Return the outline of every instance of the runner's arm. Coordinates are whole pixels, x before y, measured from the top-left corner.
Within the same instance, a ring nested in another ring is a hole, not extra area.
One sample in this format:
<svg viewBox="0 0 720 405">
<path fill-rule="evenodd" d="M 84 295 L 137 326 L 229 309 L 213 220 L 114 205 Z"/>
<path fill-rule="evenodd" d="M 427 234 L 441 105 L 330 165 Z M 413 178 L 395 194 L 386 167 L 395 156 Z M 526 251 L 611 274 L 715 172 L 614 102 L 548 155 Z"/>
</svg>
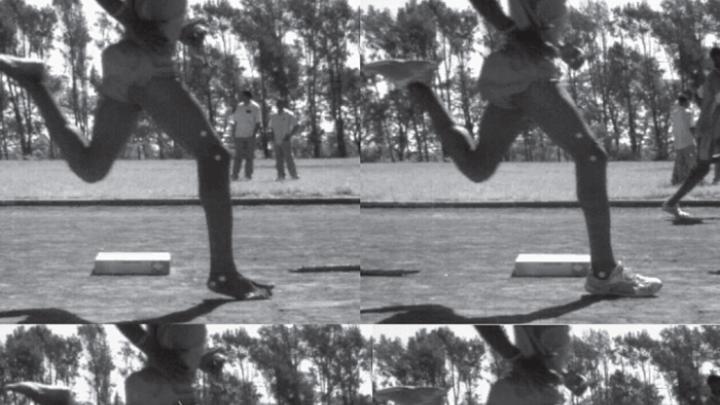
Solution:
<svg viewBox="0 0 720 405">
<path fill-rule="evenodd" d="M 511 343 L 507 335 L 502 327 L 497 325 L 475 325 L 475 328 L 490 347 L 497 352 L 504 358 L 510 360 L 517 358 L 522 354 L 520 350 Z"/>
<path fill-rule="evenodd" d="M 531 26 L 526 28 L 520 29 L 512 19 L 505 14 L 497 0 L 470 0 L 473 5 L 487 22 L 506 35 L 511 42 L 520 44 L 532 55 L 537 57 L 556 56 L 557 50 L 543 39 L 542 27 Z"/>
<path fill-rule="evenodd" d="M 97 3 L 109 14 L 119 22 L 125 26 L 128 26 L 136 16 L 134 10 L 131 9 L 130 4 L 130 0 L 96 0 Z"/>
<path fill-rule="evenodd" d="M 497 0 L 469 0 L 475 8 L 483 17 L 483 18 L 497 29 L 504 32 L 510 31 L 516 28 L 515 24 L 512 19 L 505 14 Z"/>
<path fill-rule="evenodd" d="M 118 330 L 135 346 L 148 356 L 150 352 L 154 352 L 155 346 L 157 346 L 155 341 L 143 327 L 138 324 L 126 323 L 117 324 Z"/>
<path fill-rule="evenodd" d="M 300 127 L 299 123 L 296 123 L 288 134 L 287 136 L 286 134 L 285 140 L 288 140 L 293 136 L 299 131 Z"/>
<path fill-rule="evenodd" d="M 152 49 L 157 49 L 161 48 L 167 44 L 168 40 L 163 34 L 156 23 L 151 21 L 145 21 L 139 18 L 132 6 L 133 0 L 96 0 L 97 3 L 110 15 L 123 25 L 133 38 Z"/>
<path fill-rule="evenodd" d="M 175 377 L 181 376 L 186 373 L 188 368 L 176 354 L 174 351 L 163 348 L 152 335 L 140 325 L 135 323 L 119 323 L 116 326 L 121 333 L 135 346 L 146 355 L 150 363 L 166 374 Z"/>
<path fill-rule="evenodd" d="M 185 23 L 182 28 L 180 36 L 180 41 L 184 44 L 193 48 L 198 49 L 202 48 L 206 36 L 208 32 L 205 21 L 201 19 L 194 19 Z"/>
</svg>

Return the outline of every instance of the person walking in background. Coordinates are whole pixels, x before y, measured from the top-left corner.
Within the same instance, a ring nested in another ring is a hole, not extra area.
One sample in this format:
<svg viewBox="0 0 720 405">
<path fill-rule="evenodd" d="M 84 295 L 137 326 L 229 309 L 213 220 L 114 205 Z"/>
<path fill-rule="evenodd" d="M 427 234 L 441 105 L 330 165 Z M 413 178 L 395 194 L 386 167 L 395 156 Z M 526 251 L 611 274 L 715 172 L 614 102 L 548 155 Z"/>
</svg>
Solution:
<svg viewBox="0 0 720 405">
<path fill-rule="evenodd" d="M 241 103 L 237 105 L 233 112 L 229 114 L 229 118 L 232 122 L 231 132 L 233 137 L 235 151 L 232 169 L 232 180 L 238 180 L 243 161 L 245 162 L 244 178 L 251 181 L 253 173 L 254 155 L 256 139 L 256 135 L 261 125 L 261 114 L 260 107 L 252 99 L 252 93 L 245 89 L 241 94 Z"/>
<path fill-rule="evenodd" d="M 299 129 L 298 119 L 290 112 L 286 110 L 287 106 L 287 102 L 281 98 L 277 102 L 277 113 L 271 115 L 269 125 L 272 132 L 277 173 L 277 181 L 281 181 L 285 179 L 285 165 L 287 165 L 287 169 L 292 179 L 299 179 L 293 156 L 292 155 L 291 138 Z"/>
<path fill-rule="evenodd" d="M 706 79 L 702 88 L 701 112 L 696 125 L 698 136 L 698 151 L 696 161 L 688 176 L 675 193 L 663 203 L 662 210 L 674 216 L 676 220 L 693 221 L 700 221 L 680 208 L 679 202 L 699 184 L 709 172 L 711 163 L 716 160 L 715 149 L 717 140 L 720 136 L 720 88 L 720 47 L 713 47 L 710 51 L 709 55 L 714 67 Z"/>
<path fill-rule="evenodd" d="M 689 101 L 686 96 L 680 95 L 677 99 L 677 103 L 673 108 L 671 113 L 672 131 L 674 143 L 675 155 L 675 161 L 671 181 L 671 185 L 677 185 L 685 181 L 695 163 L 696 156 L 695 147 L 695 142 L 693 137 L 694 131 L 692 123 L 692 113 L 689 108 Z"/>
</svg>

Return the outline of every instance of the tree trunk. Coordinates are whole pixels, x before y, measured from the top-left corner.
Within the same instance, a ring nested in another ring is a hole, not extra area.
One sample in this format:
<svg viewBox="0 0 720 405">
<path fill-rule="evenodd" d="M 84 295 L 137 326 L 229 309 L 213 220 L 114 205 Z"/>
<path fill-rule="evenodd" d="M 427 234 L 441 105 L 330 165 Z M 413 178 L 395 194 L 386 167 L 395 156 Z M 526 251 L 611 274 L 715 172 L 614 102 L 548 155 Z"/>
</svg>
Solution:
<svg viewBox="0 0 720 405">
<path fill-rule="evenodd" d="M 20 105 L 19 94 L 16 88 L 12 85 L 10 85 L 10 98 L 17 127 L 20 144 L 21 153 L 24 159 L 32 154 L 32 145 L 29 139 L 29 136 L 26 132 L 26 128 L 24 124 L 23 116 L 20 109 Z"/>
<path fill-rule="evenodd" d="M 260 73 L 261 101 L 262 123 L 262 133 L 260 138 L 263 154 L 266 159 L 271 157 L 269 146 L 269 142 L 268 138 L 269 134 L 268 128 L 269 118 L 270 113 L 267 102 L 268 97 L 266 85 L 266 76 L 263 70 L 261 68 Z"/>
<path fill-rule="evenodd" d="M 342 115 L 342 63 L 338 61 L 336 55 L 330 55 L 328 58 L 328 68 L 330 93 L 331 111 L 331 115 L 334 121 L 334 125 L 337 147 L 337 157 L 347 157 L 347 153 L 344 132 L 344 121 Z"/>
<path fill-rule="evenodd" d="M 632 98 L 630 94 L 626 95 L 626 104 L 628 120 L 628 135 L 630 140 L 631 146 L 631 150 L 634 158 L 637 159 L 640 155 L 640 148 L 639 141 L 637 136 L 635 118 L 636 113 L 635 108 L 632 104 Z M 628 93 L 630 90 L 628 88 Z"/>
</svg>

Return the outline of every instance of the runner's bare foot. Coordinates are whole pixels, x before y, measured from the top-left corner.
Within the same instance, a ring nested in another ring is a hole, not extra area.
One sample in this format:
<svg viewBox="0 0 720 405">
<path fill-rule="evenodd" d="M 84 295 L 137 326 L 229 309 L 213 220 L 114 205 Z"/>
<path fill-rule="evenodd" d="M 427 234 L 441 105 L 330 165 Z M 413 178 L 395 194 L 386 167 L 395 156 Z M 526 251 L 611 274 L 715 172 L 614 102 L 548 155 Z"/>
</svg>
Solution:
<svg viewBox="0 0 720 405">
<path fill-rule="evenodd" d="M 19 82 L 21 85 L 30 84 L 38 84 L 42 82 L 45 76 L 46 68 L 45 64 L 42 61 L 9 55 L 0 54 L 0 71 Z"/>
<path fill-rule="evenodd" d="M 232 297 L 239 300 L 259 300 L 271 298 L 274 286 L 255 282 L 236 273 L 229 273 L 227 274 L 211 274 L 207 282 L 207 288 L 214 292 Z"/>
<path fill-rule="evenodd" d="M 392 59 L 382 61 L 372 62 L 365 65 L 363 69 L 365 73 L 370 73 L 379 74 L 394 84 L 398 87 L 404 87 L 412 83 L 417 82 L 427 84 L 431 84 L 438 63 L 421 60 L 398 60 Z"/>
<path fill-rule="evenodd" d="M 9 384 L 3 387 L 2 391 L 9 391 L 23 394 L 35 402 L 40 405 L 71 405 L 75 403 L 71 391 L 64 387 L 52 386 L 30 382 L 22 382 L 18 383 Z"/>
</svg>

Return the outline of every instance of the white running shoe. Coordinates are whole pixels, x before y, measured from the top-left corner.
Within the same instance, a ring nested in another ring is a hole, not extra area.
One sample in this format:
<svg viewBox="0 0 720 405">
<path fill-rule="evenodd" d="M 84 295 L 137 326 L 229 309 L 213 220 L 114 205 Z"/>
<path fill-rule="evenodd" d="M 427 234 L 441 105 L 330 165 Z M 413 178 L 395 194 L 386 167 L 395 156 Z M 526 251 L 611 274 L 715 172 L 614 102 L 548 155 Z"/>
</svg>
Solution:
<svg viewBox="0 0 720 405">
<path fill-rule="evenodd" d="M 622 265 L 618 264 L 612 271 L 607 279 L 600 279 L 591 274 L 587 276 L 585 286 L 586 291 L 594 295 L 602 295 L 628 297 L 647 297 L 654 296 L 662 287 L 662 282 L 659 278 L 647 277 L 624 270 Z"/>
<path fill-rule="evenodd" d="M 682 210 L 677 204 L 671 206 L 666 200 L 662 205 L 662 210 L 667 213 L 674 216 L 675 220 L 681 223 L 686 224 L 690 224 L 701 223 L 702 219 L 694 216 L 686 211 Z"/>
<path fill-rule="evenodd" d="M 691 218 L 692 216 L 691 214 L 681 209 L 678 204 L 670 205 L 666 200 L 662 205 L 662 210 L 667 213 L 672 215 L 677 218 Z"/>
</svg>

